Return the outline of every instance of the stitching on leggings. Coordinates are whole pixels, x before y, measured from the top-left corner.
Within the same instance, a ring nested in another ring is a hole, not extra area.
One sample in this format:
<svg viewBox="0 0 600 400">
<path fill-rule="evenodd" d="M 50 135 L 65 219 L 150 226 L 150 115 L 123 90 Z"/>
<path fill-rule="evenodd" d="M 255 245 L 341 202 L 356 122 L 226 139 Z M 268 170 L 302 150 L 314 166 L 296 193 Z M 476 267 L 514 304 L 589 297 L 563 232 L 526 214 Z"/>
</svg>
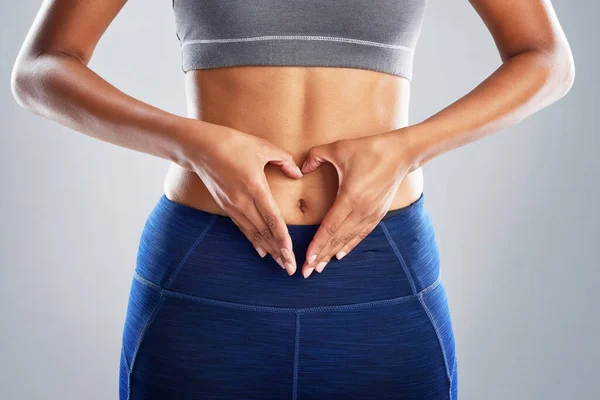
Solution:
<svg viewBox="0 0 600 400">
<path fill-rule="evenodd" d="M 449 381 L 450 387 L 452 384 L 452 378 L 449 367 L 447 357 L 445 346 L 437 325 L 434 318 L 429 309 L 421 293 L 420 292 L 417 296 L 421 305 L 426 313 L 433 327 L 435 332 L 442 352 L 445 368 L 446 374 Z"/>
<path fill-rule="evenodd" d="M 298 375 L 299 353 L 300 326 L 300 315 L 303 311 L 298 311 L 296 314 L 296 328 L 294 357 L 293 376 L 293 387 L 292 400 L 297 400 Z"/>
<path fill-rule="evenodd" d="M 147 331 L 151 325 L 164 301 L 165 297 L 161 289 L 159 299 L 157 303 L 154 307 L 147 320 L 138 338 L 132 358 L 131 365 L 128 372 L 128 383 L 127 388 L 128 392 L 127 397 L 128 400 L 130 399 L 131 383 L 131 375 L 133 371 L 134 366 L 137 355 Z"/>
<path fill-rule="evenodd" d="M 380 221 L 380 226 L 384 233 L 389 243 L 400 262 L 412 288 L 413 294 L 417 294 L 417 289 L 414 282 L 411 274 L 408 267 L 395 242 L 393 241 L 384 221 Z"/>
<path fill-rule="evenodd" d="M 240 303 L 220 300 L 209 298 L 195 296 L 162 288 L 158 285 L 142 277 L 134 270 L 134 278 L 148 287 L 160 292 L 164 296 L 179 298 L 212 305 L 245 310 L 254 311 L 285 313 L 294 313 L 299 312 L 303 313 L 337 311 L 350 311 L 372 307 L 398 304 L 412 299 L 416 299 L 419 295 L 425 294 L 433 290 L 441 284 L 441 275 L 431 284 L 420 292 L 404 296 L 365 302 L 339 305 L 319 306 L 303 308 L 267 306 Z"/>
<path fill-rule="evenodd" d="M 129 374 L 130 367 L 129 369 L 129 363 L 125 354 L 124 347 L 124 346 L 122 343 L 121 350 L 121 357 L 123 358 L 126 369 Z"/>
<path fill-rule="evenodd" d="M 452 396 L 453 394 L 453 386 L 456 385 L 455 377 L 455 373 L 457 366 L 457 358 L 455 354 L 451 375 L 450 378 L 450 389 L 449 387 L 450 395 L 450 399 L 453 400 L 454 400 Z"/>
<path fill-rule="evenodd" d="M 451 378 L 451 381 L 454 381 L 454 377 L 455 371 L 457 367 L 457 358 L 455 355 L 454 360 L 452 370 L 450 378 Z"/>
<path fill-rule="evenodd" d="M 196 247 L 197 247 L 202 240 L 210 229 L 216 220 L 219 214 L 214 214 L 211 218 L 203 230 L 192 245 L 190 247 L 186 253 L 177 266 L 175 270 L 170 277 L 165 285 L 165 288 L 169 288 L 172 284 L 177 276 L 180 270 Z"/>
</svg>

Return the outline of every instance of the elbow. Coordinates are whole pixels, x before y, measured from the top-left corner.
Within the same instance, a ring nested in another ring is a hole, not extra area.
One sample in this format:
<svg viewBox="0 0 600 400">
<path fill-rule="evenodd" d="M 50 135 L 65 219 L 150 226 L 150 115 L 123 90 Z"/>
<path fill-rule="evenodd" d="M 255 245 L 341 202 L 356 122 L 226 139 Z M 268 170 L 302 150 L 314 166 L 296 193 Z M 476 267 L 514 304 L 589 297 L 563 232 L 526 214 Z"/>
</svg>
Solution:
<svg viewBox="0 0 600 400">
<path fill-rule="evenodd" d="M 28 103 L 27 96 L 27 68 L 17 62 L 13 67 L 11 75 L 11 89 L 13 97 L 20 106 L 26 108 Z"/>
<path fill-rule="evenodd" d="M 550 65 L 551 72 L 550 76 L 552 77 L 549 81 L 549 85 L 551 89 L 553 101 L 557 101 L 565 96 L 572 89 L 575 79 L 575 65 L 573 55 L 569 45 L 568 44 L 564 44 L 552 51 L 549 58 L 551 60 Z"/>
<path fill-rule="evenodd" d="M 13 97 L 20 106 L 27 109 L 31 109 L 36 85 L 40 80 L 39 76 L 36 74 L 35 59 L 19 57 L 13 67 L 11 74 L 11 89 Z"/>
</svg>

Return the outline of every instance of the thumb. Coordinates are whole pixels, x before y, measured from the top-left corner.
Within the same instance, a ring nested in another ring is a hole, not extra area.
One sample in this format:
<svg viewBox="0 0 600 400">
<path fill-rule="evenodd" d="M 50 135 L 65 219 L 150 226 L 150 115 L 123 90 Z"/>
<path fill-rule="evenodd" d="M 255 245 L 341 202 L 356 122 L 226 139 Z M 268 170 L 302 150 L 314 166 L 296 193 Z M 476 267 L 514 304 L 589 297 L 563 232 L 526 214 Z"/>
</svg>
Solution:
<svg viewBox="0 0 600 400">
<path fill-rule="evenodd" d="M 305 174 L 313 171 L 320 167 L 321 165 L 329 160 L 329 154 L 327 151 L 327 145 L 321 145 L 313 147 L 309 150 L 308 156 L 302 165 L 301 170 Z"/>
<path fill-rule="evenodd" d="M 287 175 L 292 178 L 299 178 L 304 177 L 300 169 L 295 162 L 291 154 L 283 150 L 279 151 L 276 150 L 270 154 L 268 163 L 276 165 Z"/>
</svg>

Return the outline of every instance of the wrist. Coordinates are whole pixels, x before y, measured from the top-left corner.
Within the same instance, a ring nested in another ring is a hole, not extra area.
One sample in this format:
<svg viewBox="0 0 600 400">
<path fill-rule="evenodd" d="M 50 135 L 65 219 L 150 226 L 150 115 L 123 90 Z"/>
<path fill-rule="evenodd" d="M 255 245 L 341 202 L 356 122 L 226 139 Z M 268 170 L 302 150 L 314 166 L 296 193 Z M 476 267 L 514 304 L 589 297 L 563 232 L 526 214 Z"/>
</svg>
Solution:
<svg viewBox="0 0 600 400">
<path fill-rule="evenodd" d="M 390 137 L 390 143 L 388 144 L 391 148 L 400 150 L 401 152 L 402 161 L 408 165 L 408 173 L 415 171 L 417 169 L 422 167 L 426 160 L 424 156 L 426 153 L 426 139 L 421 125 L 411 125 L 391 131 L 385 134 Z"/>
<path fill-rule="evenodd" d="M 170 153 L 170 161 L 185 169 L 193 171 L 195 170 L 194 166 L 202 159 L 202 155 L 210 151 L 208 138 L 213 136 L 207 131 L 214 125 L 194 118 L 180 117 L 174 129 L 174 145 Z"/>
</svg>

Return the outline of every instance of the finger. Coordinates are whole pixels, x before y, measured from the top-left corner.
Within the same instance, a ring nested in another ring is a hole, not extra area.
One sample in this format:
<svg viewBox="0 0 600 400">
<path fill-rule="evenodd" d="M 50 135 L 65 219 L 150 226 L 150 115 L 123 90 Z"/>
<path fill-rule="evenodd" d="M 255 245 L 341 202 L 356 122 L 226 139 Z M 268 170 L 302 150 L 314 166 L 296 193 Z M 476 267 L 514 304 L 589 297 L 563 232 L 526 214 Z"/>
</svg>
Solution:
<svg viewBox="0 0 600 400">
<path fill-rule="evenodd" d="M 336 252 L 336 259 L 340 260 L 351 251 L 363 240 L 373 231 L 378 224 L 380 220 L 371 221 L 363 226 L 353 238 L 342 246 L 341 246 L 340 250 Z"/>
<path fill-rule="evenodd" d="M 295 273 L 297 266 L 293 251 L 293 244 L 287 226 L 273 197 L 270 190 L 265 190 L 259 196 L 255 197 L 254 202 L 256 208 L 267 224 L 272 234 L 274 244 L 280 251 L 283 257 L 283 261 L 290 276 Z"/>
<path fill-rule="evenodd" d="M 315 262 L 319 254 L 331 237 L 335 235 L 338 229 L 352 211 L 352 206 L 346 196 L 342 195 L 338 195 L 334 203 L 321 222 L 319 227 L 307 249 L 306 260 L 303 266 L 303 274 L 306 279 L 311 274 L 315 267 Z"/>
<path fill-rule="evenodd" d="M 337 231 L 329 240 L 321 250 L 313 263 L 316 265 L 315 269 L 318 273 L 322 272 L 326 265 L 337 251 L 347 242 L 351 240 L 362 227 L 365 217 L 361 214 L 354 210 L 344 221 Z"/>
<path fill-rule="evenodd" d="M 255 249 L 258 253 L 261 258 L 264 258 L 267 253 L 260 241 L 256 240 L 250 235 L 248 230 L 241 225 L 237 220 L 237 219 L 230 215 L 229 216 L 229 217 L 240 230 L 247 238 L 252 244 Z"/>
<path fill-rule="evenodd" d="M 273 164 L 279 167 L 284 173 L 290 177 L 295 178 L 299 178 L 303 177 L 303 173 L 295 162 L 291 154 L 284 151 L 274 150 L 269 153 L 269 157 L 268 163 Z"/>
<path fill-rule="evenodd" d="M 251 241 L 259 242 L 262 246 L 275 260 L 280 259 L 279 253 L 263 235 L 260 230 L 252 221 L 239 211 L 235 209 L 230 209 L 232 210 L 227 210 L 228 214 L 237 220 L 241 225 L 237 225 L 247 238 L 248 237 Z M 278 260 L 278 264 L 283 268 L 285 268 L 284 264 Z"/>
<path fill-rule="evenodd" d="M 357 234 L 366 224 L 368 220 L 357 212 L 353 211 L 346 219 L 335 235 L 331 237 L 327 244 L 317 256 L 315 262 L 317 266 L 315 269 L 318 273 L 322 272 L 326 265 L 322 262 L 326 260 L 328 261 L 347 243 L 354 238 Z"/>
<path fill-rule="evenodd" d="M 283 246 L 278 241 L 271 229 L 271 225 L 275 223 L 278 218 L 274 213 L 263 215 L 254 204 L 251 206 L 246 208 L 244 211 L 246 218 L 258 229 L 260 234 L 269 244 L 271 251 L 271 255 L 282 268 L 289 269 L 290 267 L 286 265 L 284 254 L 287 255 L 286 250 L 282 250 Z"/>
<path fill-rule="evenodd" d="M 322 145 L 318 146 L 312 147 L 309 151 L 307 158 L 302 165 L 301 170 L 304 174 L 309 173 L 315 170 L 322 164 L 329 160 L 328 155 L 326 149 L 326 145 Z"/>
</svg>

